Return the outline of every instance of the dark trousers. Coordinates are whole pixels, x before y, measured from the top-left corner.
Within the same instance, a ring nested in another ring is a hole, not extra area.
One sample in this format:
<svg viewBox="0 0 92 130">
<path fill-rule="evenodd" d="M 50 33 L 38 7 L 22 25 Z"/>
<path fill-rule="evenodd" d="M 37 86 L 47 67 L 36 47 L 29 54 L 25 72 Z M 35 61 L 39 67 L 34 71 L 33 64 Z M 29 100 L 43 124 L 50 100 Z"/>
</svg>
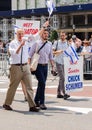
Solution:
<svg viewBox="0 0 92 130">
<path fill-rule="evenodd" d="M 35 99 L 35 103 L 37 103 L 44 104 L 45 100 L 45 88 L 47 76 L 48 70 L 48 65 L 44 65 L 38 64 L 38 66 L 35 74 L 38 81 L 38 86 L 36 92 Z"/>
</svg>

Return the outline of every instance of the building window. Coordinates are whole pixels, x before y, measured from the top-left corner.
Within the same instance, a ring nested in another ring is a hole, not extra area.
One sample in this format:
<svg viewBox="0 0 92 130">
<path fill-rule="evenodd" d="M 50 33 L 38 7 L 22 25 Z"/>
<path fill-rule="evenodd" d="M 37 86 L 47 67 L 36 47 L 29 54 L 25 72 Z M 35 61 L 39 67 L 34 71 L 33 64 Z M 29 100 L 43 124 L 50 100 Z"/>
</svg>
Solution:
<svg viewBox="0 0 92 130">
<path fill-rule="evenodd" d="M 74 16 L 73 17 L 73 23 L 76 25 L 85 25 L 85 16 L 81 15 L 76 15 Z"/>
<path fill-rule="evenodd" d="M 88 25 L 92 25 L 92 15 L 88 15 Z"/>
</svg>

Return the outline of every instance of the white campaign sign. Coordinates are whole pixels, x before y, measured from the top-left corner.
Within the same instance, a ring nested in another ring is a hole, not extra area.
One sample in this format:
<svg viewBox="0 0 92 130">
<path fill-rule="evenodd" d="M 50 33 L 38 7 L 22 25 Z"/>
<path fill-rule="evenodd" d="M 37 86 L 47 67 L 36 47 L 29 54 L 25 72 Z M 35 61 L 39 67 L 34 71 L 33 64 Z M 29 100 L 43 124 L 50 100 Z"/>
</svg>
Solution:
<svg viewBox="0 0 92 130">
<path fill-rule="evenodd" d="M 64 64 L 65 78 L 65 91 L 68 92 L 75 91 L 79 91 L 83 89 L 83 56 L 80 56 L 78 61 L 76 63 L 72 64 L 71 63 L 68 57 L 65 57 L 64 60 Z"/>
<path fill-rule="evenodd" d="M 39 31 L 40 25 L 40 21 L 26 20 L 16 19 L 16 24 L 19 28 L 23 28 L 25 32 L 26 35 L 30 35 L 30 34 L 34 35 L 35 34 Z"/>
<path fill-rule="evenodd" d="M 16 26 L 20 28 L 23 28 L 24 30 L 25 35 L 24 40 L 26 36 L 27 40 L 28 38 L 29 44 L 29 52 L 31 47 L 34 43 L 34 41 L 38 39 L 38 36 L 37 38 L 38 35 L 35 35 L 38 33 L 40 26 L 40 21 L 38 21 L 26 20 L 16 19 Z M 35 38 L 35 39 L 34 40 L 34 38 Z"/>
</svg>

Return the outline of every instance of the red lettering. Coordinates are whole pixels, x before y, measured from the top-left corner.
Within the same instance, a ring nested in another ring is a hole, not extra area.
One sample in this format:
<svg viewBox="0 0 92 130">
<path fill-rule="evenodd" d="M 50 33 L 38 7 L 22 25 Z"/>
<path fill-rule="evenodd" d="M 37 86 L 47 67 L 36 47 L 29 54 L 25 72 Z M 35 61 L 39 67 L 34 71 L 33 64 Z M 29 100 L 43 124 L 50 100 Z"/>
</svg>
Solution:
<svg viewBox="0 0 92 130">
<path fill-rule="evenodd" d="M 33 35 L 37 33 L 38 31 L 38 29 L 24 29 L 26 35 L 27 34 L 33 34 Z"/>
<path fill-rule="evenodd" d="M 30 27 L 34 24 L 32 23 L 25 23 L 24 22 L 23 27 Z"/>
<path fill-rule="evenodd" d="M 68 70 L 68 73 L 78 73 L 79 71 L 79 69 L 74 69 L 73 71 L 70 67 Z"/>
</svg>

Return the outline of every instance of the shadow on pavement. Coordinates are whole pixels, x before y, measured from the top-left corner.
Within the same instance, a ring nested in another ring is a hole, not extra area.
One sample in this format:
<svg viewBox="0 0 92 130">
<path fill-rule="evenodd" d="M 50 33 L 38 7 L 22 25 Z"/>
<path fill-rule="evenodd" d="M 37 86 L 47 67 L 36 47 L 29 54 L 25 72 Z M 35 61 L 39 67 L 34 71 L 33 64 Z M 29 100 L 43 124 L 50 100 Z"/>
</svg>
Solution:
<svg viewBox="0 0 92 130">
<path fill-rule="evenodd" d="M 67 101 L 74 102 L 78 101 L 76 102 L 85 101 L 89 101 L 91 99 L 83 98 L 78 98 L 80 99 L 76 98 L 78 99 L 74 98 L 70 98 L 68 99 L 67 100 Z"/>
</svg>

